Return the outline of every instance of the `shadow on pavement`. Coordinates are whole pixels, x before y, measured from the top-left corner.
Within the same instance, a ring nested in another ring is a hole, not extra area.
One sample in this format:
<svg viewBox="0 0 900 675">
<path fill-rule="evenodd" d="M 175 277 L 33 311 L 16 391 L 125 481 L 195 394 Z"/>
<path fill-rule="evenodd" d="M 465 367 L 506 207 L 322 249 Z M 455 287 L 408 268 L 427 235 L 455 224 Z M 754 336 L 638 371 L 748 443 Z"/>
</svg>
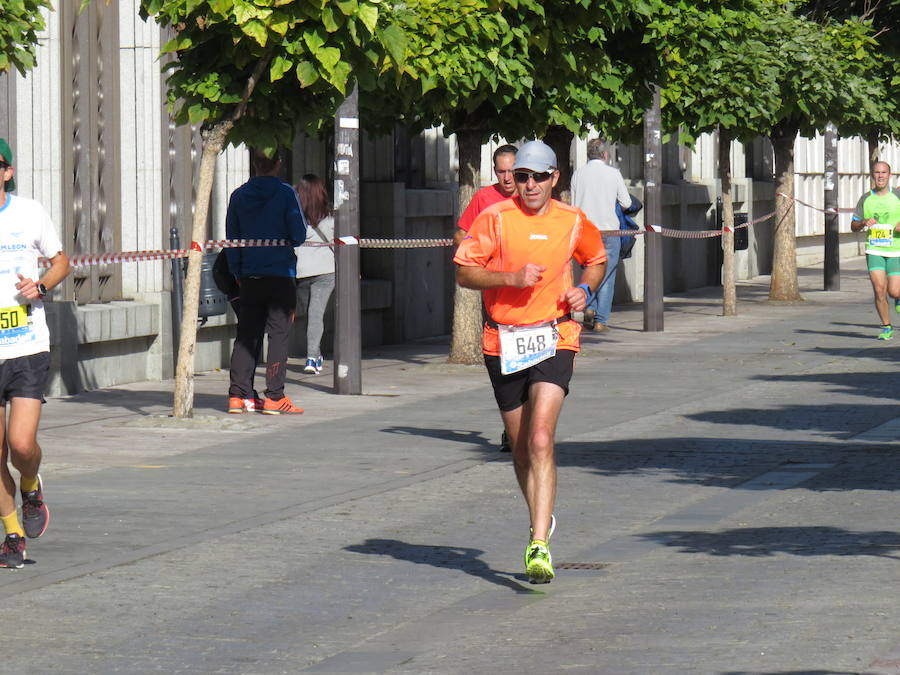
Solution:
<svg viewBox="0 0 900 675">
<path fill-rule="evenodd" d="M 864 337 L 869 341 L 870 347 L 866 348 L 860 344 L 856 343 L 847 348 L 840 348 L 816 347 L 809 351 L 819 354 L 823 354 L 843 358 L 857 357 L 861 358 L 882 360 L 888 362 L 900 362 L 900 354 L 895 346 L 883 346 L 889 344 L 876 339 L 876 335 L 880 328 L 874 325 Z"/>
<path fill-rule="evenodd" d="M 836 439 L 847 439 L 880 425 L 897 417 L 899 411 L 892 406 L 873 404 L 858 404 L 812 405 L 797 404 L 772 408 L 741 408 L 692 414 L 684 416 L 691 420 L 709 423 L 741 426 L 762 427 L 781 430 L 808 431 L 821 431 Z M 886 399 L 895 396 L 883 394 Z"/>
<path fill-rule="evenodd" d="M 843 671 L 821 670 L 803 670 L 799 671 L 774 671 L 770 672 L 750 671 L 724 671 L 718 675 L 859 675 L 859 671 Z"/>
<path fill-rule="evenodd" d="M 470 548 L 445 546 L 418 545 L 392 539 L 368 539 L 365 543 L 347 546 L 344 550 L 357 553 L 392 557 L 399 560 L 441 568 L 459 570 L 498 585 L 507 587 L 518 593 L 531 594 L 535 591 L 517 582 L 510 574 L 495 571 L 478 557 L 485 551 Z"/>
<path fill-rule="evenodd" d="M 641 474 L 668 475 L 667 482 L 733 488 L 765 472 L 809 462 L 834 464 L 833 468 L 824 470 L 802 484 L 805 489 L 819 491 L 862 489 L 888 491 L 900 490 L 900 453 L 885 445 L 841 444 L 780 441 L 769 439 L 679 437 L 667 437 L 650 439 L 578 442 L 561 442 L 556 446 L 557 464 L 561 467 L 582 467 L 603 476 L 614 477 Z"/>
<path fill-rule="evenodd" d="M 142 390 L 138 391 L 111 388 L 84 392 L 79 393 L 75 396 L 56 399 L 54 403 L 61 406 L 90 404 L 115 408 L 141 415 L 160 414 L 160 408 L 167 412 L 171 411 L 174 402 L 172 390 Z M 203 409 L 225 412 L 227 408 L 227 384 L 221 395 L 194 393 L 194 410 Z"/>
<path fill-rule="evenodd" d="M 850 393 L 872 398 L 880 398 L 900 400 L 900 390 L 896 385 L 893 373 L 887 373 L 883 375 L 876 373 L 854 373 L 850 372 L 838 373 L 799 374 L 782 375 L 761 377 L 757 376 L 752 379 L 760 381 L 786 383 L 812 383 L 833 385 L 829 391 Z M 897 354 L 896 350 L 882 350 L 891 353 L 892 360 L 896 358 Z M 873 350 L 879 352 L 876 356 L 880 356 L 881 350 Z"/>
<path fill-rule="evenodd" d="M 460 430 L 398 426 L 383 428 L 381 432 L 411 436 L 421 436 L 462 443 L 473 445 L 494 447 L 496 445 L 480 431 Z"/>
<path fill-rule="evenodd" d="M 702 553 L 714 556 L 731 556 L 764 557 L 784 553 L 797 556 L 818 556 L 823 555 L 846 556 L 870 556 L 900 560 L 900 533 L 888 531 L 866 531 L 858 532 L 833 527 L 811 526 L 807 527 L 769 527 L 733 529 L 715 533 L 700 531 L 664 531 L 645 534 L 640 536 L 669 547 L 678 548 L 680 553 Z"/>
<path fill-rule="evenodd" d="M 833 330 L 822 330 L 794 329 L 794 333 L 800 334 L 821 335 L 826 335 L 836 337 L 841 337 L 853 339 L 861 339 L 871 341 L 875 339 L 875 335 L 881 329 L 878 327 L 868 327 L 868 329 L 864 329 L 858 332 L 854 332 Z M 846 355 L 845 352 L 840 355 Z"/>
</svg>

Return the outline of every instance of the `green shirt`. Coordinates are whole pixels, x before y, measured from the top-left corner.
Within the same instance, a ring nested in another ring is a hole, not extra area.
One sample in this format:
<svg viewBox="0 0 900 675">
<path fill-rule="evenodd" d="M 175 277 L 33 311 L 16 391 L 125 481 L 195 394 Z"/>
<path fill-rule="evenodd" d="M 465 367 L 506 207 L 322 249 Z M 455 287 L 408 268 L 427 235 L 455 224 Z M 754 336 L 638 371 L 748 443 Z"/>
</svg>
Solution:
<svg viewBox="0 0 900 675">
<path fill-rule="evenodd" d="M 858 202 L 851 220 L 860 221 L 874 218 L 880 226 L 884 224 L 884 228 L 872 227 L 867 231 L 868 237 L 866 252 L 887 257 L 900 257 L 900 234 L 892 229 L 900 220 L 900 189 L 895 188 L 880 196 L 873 190 L 862 196 Z M 889 238 L 891 243 L 886 243 Z"/>
</svg>

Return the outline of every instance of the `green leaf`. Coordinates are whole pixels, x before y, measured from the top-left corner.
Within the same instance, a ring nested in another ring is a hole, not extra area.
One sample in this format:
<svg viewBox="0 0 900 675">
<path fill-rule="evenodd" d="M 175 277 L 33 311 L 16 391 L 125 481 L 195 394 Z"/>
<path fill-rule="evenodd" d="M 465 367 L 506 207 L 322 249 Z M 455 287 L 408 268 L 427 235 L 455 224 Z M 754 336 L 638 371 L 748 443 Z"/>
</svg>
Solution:
<svg viewBox="0 0 900 675">
<path fill-rule="evenodd" d="M 346 16 L 351 16 L 357 13 L 359 8 L 357 0 L 336 0 L 336 3 L 340 11 Z"/>
<path fill-rule="evenodd" d="M 352 65 L 345 61 L 340 61 L 334 68 L 330 81 L 341 94 L 346 95 L 347 91 L 347 82 L 353 70 Z"/>
<path fill-rule="evenodd" d="M 379 12 L 377 6 L 373 4 L 366 3 L 360 6 L 357 15 L 369 31 L 370 33 L 374 33 L 377 25 Z"/>
<path fill-rule="evenodd" d="M 380 32 L 380 38 L 382 43 L 385 47 L 393 60 L 398 66 L 405 62 L 406 55 L 407 41 L 406 37 L 401 29 L 394 25 L 390 25 Z"/>
<path fill-rule="evenodd" d="M 277 55 L 272 61 L 270 67 L 270 80 L 274 82 L 280 79 L 287 72 L 291 69 L 293 65 L 291 61 L 281 55 Z"/>
<path fill-rule="evenodd" d="M 342 15 L 335 12 L 333 8 L 327 5 L 323 10 L 321 15 L 322 23 L 328 33 L 335 33 L 341 26 L 344 20 Z"/>
<path fill-rule="evenodd" d="M 315 56 L 320 62 L 326 71 L 331 75 L 334 71 L 336 66 L 340 60 L 341 56 L 340 50 L 334 47 L 324 47 L 316 52 Z"/>
<path fill-rule="evenodd" d="M 297 65 L 296 70 L 297 78 L 302 87 L 308 87 L 315 83 L 320 78 L 318 70 L 314 64 L 308 61 L 303 61 Z"/>
<path fill-rule="evenodd" d="M 200 104 L 193 104 L 188 109 L 188 117 L 191 124 L 199 124 L 206 120 L 209 116 L 209 110 L 204 106 Z"/>
<path fill-rule="evenodd" d="M 311 28 L 313 29 L 308 29 L 303 32 L 303 38 L 310 52 L 314 53 L 325 44 L 325 38 L 318 28 Z"/>
<path fill-rule="evenodd" d="M 266 25 L 261 21 L 255 19 L 241 24 L 241 31 L 251 38 L 261 46 L 266 46 L 268 35 Z"/>
</svg>

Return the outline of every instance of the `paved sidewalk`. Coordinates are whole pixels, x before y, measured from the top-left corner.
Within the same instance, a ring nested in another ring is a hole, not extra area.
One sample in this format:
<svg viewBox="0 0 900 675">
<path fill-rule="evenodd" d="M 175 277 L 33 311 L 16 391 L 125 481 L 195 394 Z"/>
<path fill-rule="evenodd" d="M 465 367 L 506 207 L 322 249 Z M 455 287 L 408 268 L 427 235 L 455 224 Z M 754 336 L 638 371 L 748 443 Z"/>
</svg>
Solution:
<svg viewBox="0 0 900 675">
<path fill-rule="evenodd" d="M 766 303 L 767 278 L 740 284 L 738 317 L 721 317 L 720 291 L 712 289 L 666 297 L 666 331 L 643 334 L 641 306 L 615 309 L 610 333 L 586 336 L 558 433 L 560 488 L 553 552 L 560 574 L 550 586 L 528 586 L 520 568 L 529 523 L 507 457 L 496 451 L 500 425 L 483 367 L 446 365 L 446 339 L 367 351 L 361 397 L 331 394 L 332 374 L 302 375 L 302 361 L 291 362 L 287 393 L 308 411 L 301 416 L 226 415 L 227 372 L 197 375 L 194 420 L 169 419 L 173 382 L 146 382 L 47 401 L 42 428 L 43 472 L 52 521 L 46 536 L 27 546 L 32 565 L 0 575 L 0 587 L 18 610 L 6 631 L 33 672 L 416 673 L 526 672 L 772 674 L 900 673 L 900 607 L 896 592 L 900 566 L 900 424 L 897 345 L 874 340 L 878 328 L 863 260 L 845 264 L 841 292 L 821 292 L 821 269 L 802 269 L 803 303 Z"/>
</svg>

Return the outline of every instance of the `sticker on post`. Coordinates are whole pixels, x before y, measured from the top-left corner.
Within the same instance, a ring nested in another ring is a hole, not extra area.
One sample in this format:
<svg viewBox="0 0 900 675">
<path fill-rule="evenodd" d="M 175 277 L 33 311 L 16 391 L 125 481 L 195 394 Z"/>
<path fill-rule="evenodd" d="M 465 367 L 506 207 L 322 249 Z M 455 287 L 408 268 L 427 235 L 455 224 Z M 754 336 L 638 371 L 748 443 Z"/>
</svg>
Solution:
<svg viewBox="0 0 900 675">
<path fill-rule="evenodd" d="M 558 333 L 552 324 L 537 326 L 516 326 L 498 325 L 501 351 L 501 373 L 505 375 L 515 373 L 537 364 L 554 356 L 556 352 Z"/>
<path fill-rule="evenodd" d="M 868 237 L 867 241 L 869 246 L 883 247 L 884 246 L 892 246 L 893 242 L 893 226 L 884 224 L 876 224 L 868 227 Z"/>
</svg>

